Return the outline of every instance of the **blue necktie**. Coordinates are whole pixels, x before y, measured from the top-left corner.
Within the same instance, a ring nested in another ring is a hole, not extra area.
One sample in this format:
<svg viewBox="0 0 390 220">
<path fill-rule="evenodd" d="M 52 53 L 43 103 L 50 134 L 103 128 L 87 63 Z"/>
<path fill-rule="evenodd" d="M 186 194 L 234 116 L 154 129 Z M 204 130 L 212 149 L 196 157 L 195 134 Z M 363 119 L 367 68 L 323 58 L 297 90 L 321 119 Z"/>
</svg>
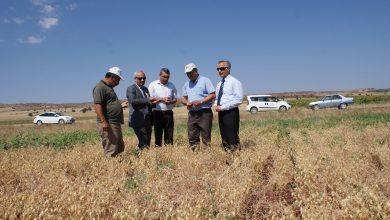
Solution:
<svg viewBox="0 0 390 220">
<path fill-rule="evenodd" d="M 217 102 L 217 106 L 220 106 L 221 98 L 223 94 L 223 89 L 225 81 L 225 77 L 224 79 L 223 77 L 222 82 L 220 86 L 219 92 L 218 93 Z"/>
</svg>

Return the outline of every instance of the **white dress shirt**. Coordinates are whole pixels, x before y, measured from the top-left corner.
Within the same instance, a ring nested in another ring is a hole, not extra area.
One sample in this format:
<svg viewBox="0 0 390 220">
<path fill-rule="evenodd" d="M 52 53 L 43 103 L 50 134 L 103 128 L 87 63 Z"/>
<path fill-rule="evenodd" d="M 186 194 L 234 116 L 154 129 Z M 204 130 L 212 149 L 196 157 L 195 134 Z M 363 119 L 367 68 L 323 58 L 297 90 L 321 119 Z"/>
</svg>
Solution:
<svg viewBox="0 0 390 220">
<path fill-rule="evenodd" d="M 151 82 L 148 89 L 149 89 L 150 95 L 153 97 L 161 98 L 170 97 L 171 99 L 172 100 L 177 98 L 177 92 L 176 88 L 174 84 L 168 81 L 168 83 L 164 85 L 159 81 L 161 80 L 156 80 L 152 82 Z M 168 105 L 162 102 L 160 102 L 156 104 L 156 108 L 152 109 L 155 110 L 164 111 L 173 109 L 173 104 L 168 104 Z"/>
<path fill-rule="evenodd" d="M 229 74 L 229 75 L 225 77 L 225 80 L 224 85 L 222 91 L 222 95 L 220 103 L 221 109 L 222 111 L 229 110 L 233 108 L 237 107 L 242 103 L 243 97 L 243 90 L 241 82 L 234 77 Z M 216 89 L 216 98 L 217 96 L 218 97 L 221 84 L 222 84 L 222 80 L 217 84 Z M 215 106 L 217 103 L 217 98 L 215 100 Z"/>
</svg>

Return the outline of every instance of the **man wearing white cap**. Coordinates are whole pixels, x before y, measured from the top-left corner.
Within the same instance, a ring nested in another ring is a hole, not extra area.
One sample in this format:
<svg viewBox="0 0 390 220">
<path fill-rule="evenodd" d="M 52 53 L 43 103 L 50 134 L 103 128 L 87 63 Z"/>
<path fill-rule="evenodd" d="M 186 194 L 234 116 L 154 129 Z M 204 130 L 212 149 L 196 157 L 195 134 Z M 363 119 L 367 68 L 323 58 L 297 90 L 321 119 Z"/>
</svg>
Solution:
<svg viewBox="0 0 390 220">
<path fill-rule="evenodd" d="M 120 102 L 113 88 L 118 85 L 122 77 L 120 68 L 116 67 L 111 67 L 107 72 L 104 79 L 99 82 L 93 89 L 93 95 L 95 111 L 97 115 L 97 123 L 99 132 L 102 139 L 102 143 L 105 155 L 108 157 L 114 157 L 120 153 L 124 151 L 124 143 L 121 128 L 121 124 L 124 124 L 123 112 L 122 108 L 127 106 L 127 101 L 123 103 Z"/>
<path fill-rule="evenodd" d="M 202 137 L 202 141 L 207 147 L 211 140 L 211 130 L 212 126 L 213 114 L 211 110 L 212 102 L 215 97 L 215 89 L 209 79 L 198 74 L 197 65 L 190 63 L 185 66 L 185 71 L 190 81 L 186 82 L 183 88 L 183 94 L 182 103 L 187 106 L 188 111 L 189 109 L 188 118 L 188 133 L 189 143 L 190 147 L 194 150 L 198 146 L 200 142 L 200 136 Z"/>
</svg>

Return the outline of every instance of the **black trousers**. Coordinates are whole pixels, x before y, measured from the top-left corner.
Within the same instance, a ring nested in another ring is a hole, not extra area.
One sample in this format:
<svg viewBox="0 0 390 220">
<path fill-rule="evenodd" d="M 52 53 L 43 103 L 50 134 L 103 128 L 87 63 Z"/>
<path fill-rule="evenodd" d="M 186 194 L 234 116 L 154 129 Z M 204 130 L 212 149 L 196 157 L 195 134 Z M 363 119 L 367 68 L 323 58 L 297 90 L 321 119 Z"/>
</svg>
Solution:
<svg viewBox="0 0 390 220">
<path fill-rule="evenodd" d="M 162 138 L 164 134 L 164 144 L 166 145 L 173 144 L 174 123 L 173 112 L 172 110 L 163 111 L 159 111 L 155 110 L 153 113 L 154 124 L 155 144 L 157 146 L 162 146 Z"/>
<path fill-rule="evenodd" d="M 240 119 L 239 114 L 239 110 L 238 108 L 234 108 L 229 110 L 219 112 L 218 115 L 220 132 L 222 140 L 222 144 L 225 149 L 233 150 L 238 147 L 240 143 L 239 134 L 239 125 Z"/>
<path fill-rule="evenodd" d="M 202 141 L 204 145 L 208 146 L 210 144 L 211 140 L 211 132 L 212 126 L 213 114 L 210 108 L 206 108 L 208 109 L 204 109 L 196 111 L 189 111 L 188 116 L 188 133 L 189 143 L 190 147 L 194 149 L 197 145 L 198 147 L 200 143 L 200 136 L 202 137 Z"/>
<path fill-rule="evenodd" d="M 137 137 L 139 142 L 138 144 L 138 148 L 141 149 L 141 150 L 150 146 L 151 138 L 151 134 L 152 130 L 151 121 L 150 115 L 147 115 L 145 119 L 146 122 L 144 126 L 140 127 L 133 127 L 134 133 L 135 133 Z"/>
</svg>

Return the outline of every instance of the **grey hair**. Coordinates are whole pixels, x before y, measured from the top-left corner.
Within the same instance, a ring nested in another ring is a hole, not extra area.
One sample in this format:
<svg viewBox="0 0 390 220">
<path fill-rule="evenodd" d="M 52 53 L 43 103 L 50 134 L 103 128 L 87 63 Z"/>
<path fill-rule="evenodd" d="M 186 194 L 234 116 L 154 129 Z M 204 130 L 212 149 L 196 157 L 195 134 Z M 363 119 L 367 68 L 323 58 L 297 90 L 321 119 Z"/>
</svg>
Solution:
<svg viewBox="0 0 390 220">
<path fill-rule="evenodd" d="M 231 67 L 231 65 L 230 61 L 226 60 L 221 60 L 217 62 L 219 63 L 217 64 L 223 63 L 227 63 L 230 70 Z"/>
<path fill-rule="evenodd" d="M 139 70 L 134 72 L 134 77 L 136 77 L 138 73 L 144 73 L 145 74 L 143 70 Z"/>
</svg>

